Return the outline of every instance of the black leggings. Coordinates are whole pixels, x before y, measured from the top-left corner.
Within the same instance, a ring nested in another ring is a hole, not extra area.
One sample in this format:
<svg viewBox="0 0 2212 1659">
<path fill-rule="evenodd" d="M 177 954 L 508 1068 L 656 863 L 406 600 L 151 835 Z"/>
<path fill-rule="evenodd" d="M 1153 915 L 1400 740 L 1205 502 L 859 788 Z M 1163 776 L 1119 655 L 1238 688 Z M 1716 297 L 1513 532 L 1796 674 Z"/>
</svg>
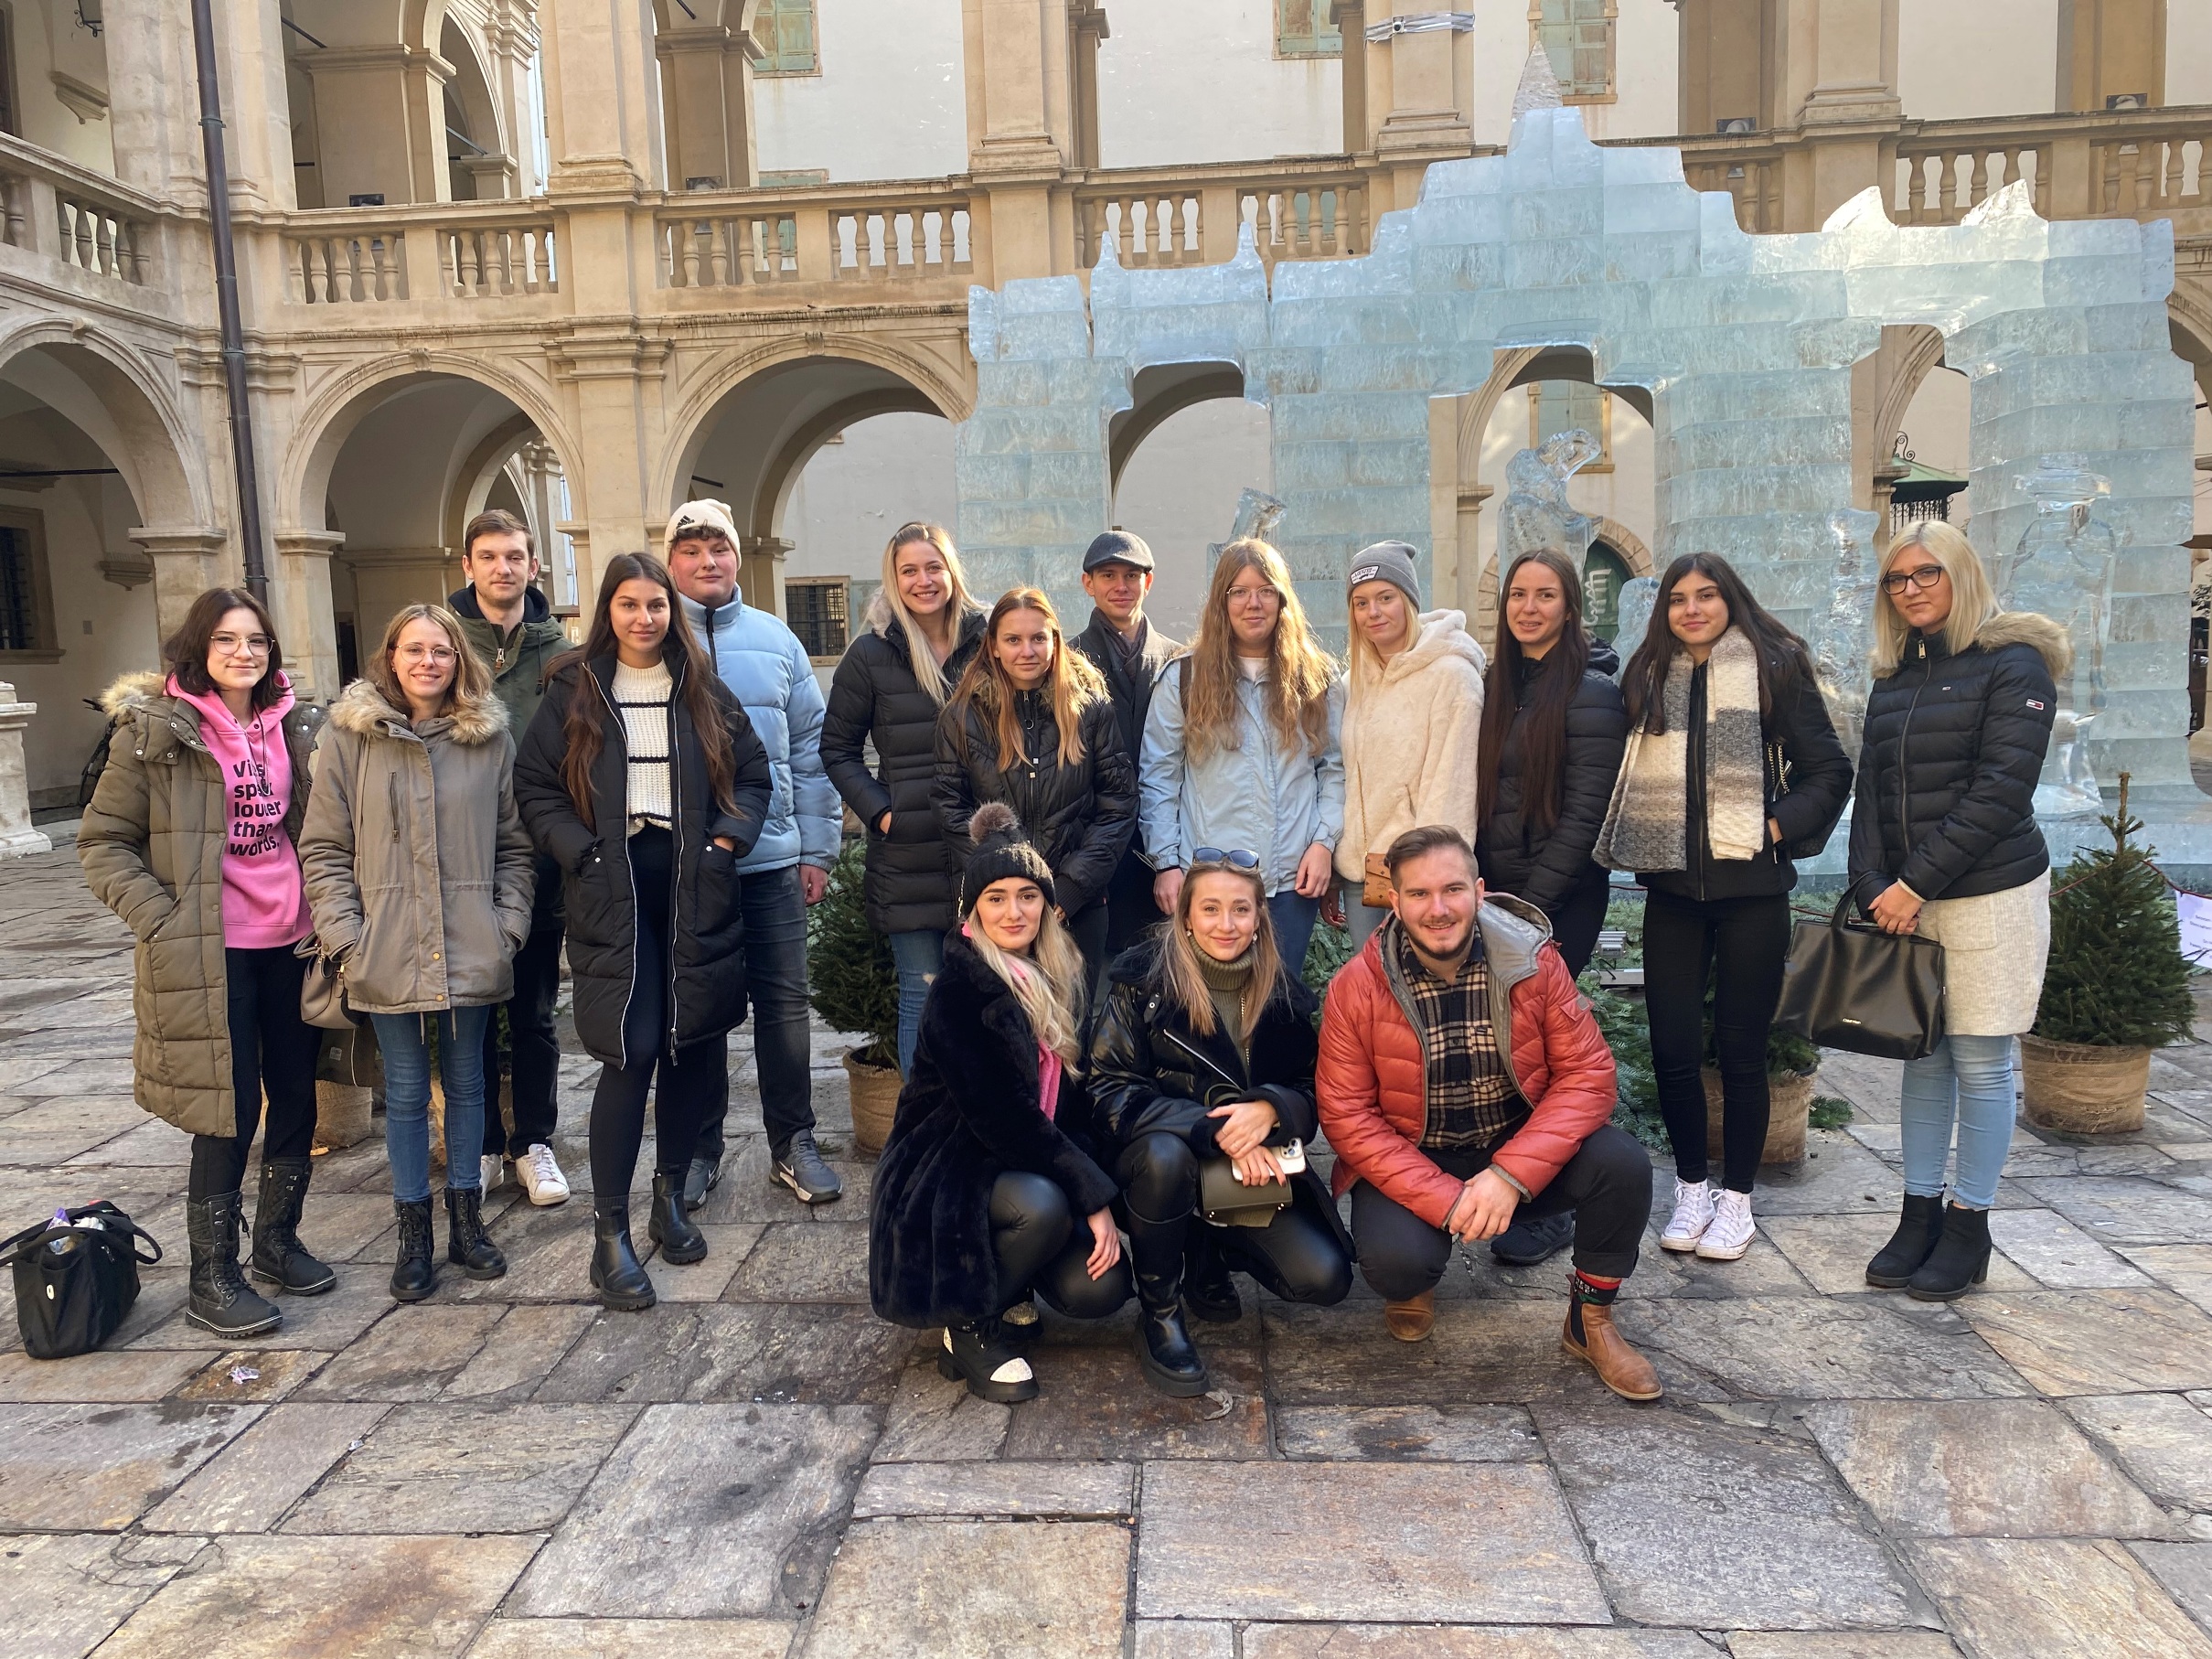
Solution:
<svg viewBox="0 0 2212 1659">
<path fill-rule="evenodd" d="M 644 829 L 629 839 L 628 849 L 635 894 L 636 969 L 623 1033 L 629 1065 L 604 1065 L 593 1096 L 589 1129 L 589 1150 L 595 1204 L 603 1210 L 627 1206 L 643 1136 L 647 1098 L 657 1071 L 656 1167 L 679 1183 L 693 1153 L 701 1125 L 719 1104 L 727 1087 L 726 1033 L 715 1033 L 667 1054 L 668 994 L 671 969 L 667 928 L 670 895 L 672 840 L 667 830 Z"/>
<path fill-rule="evenodd" d="M 1332 1306 L 1350 1291 L 1352 1267 L 1333 1230 L 1293 1204 L 1278 1211 L 1266 1227 L 1213 1226 L 1194 1215 L 1199 1196 L 1199 1161 L 1183 1137 L 1167 1131 L 1138 1135 L 1122 1152 L 1116 1172 L 1124 1184 L 1124 1200 L 1136 1216 L 1156 1227 L 1181 1226 L 1186 1236 L 1185 1248 L 1202 1240 L 1213 1244 L 1229 1268 L 1246 1271 L 1268 1290 L 1286 1300 Z"/>
<path fill-rule="evenodd" d="M 1554 937 L 1571 976 L 1578 977 L 1588 964 L 1603 925 L 1610 894 L 1610 885 L 1602 870 L 1585 874 L 1549 914 Z"/>
<path fill-rule="evenodd" d="M 1026 1172 L 1006 1172 L 996 1178 L 989 1200 L 989 1218 L 1003 1306 L 1012 1306 L 1034 1291 L 1063 1315 L 1097 1320 L 1111 1315 L 1129 1299 L 1133 1290 L 1126 1256 L 1102 1277 L 1093 1280 L 1085 1265 L 1094 1245 L 1089 1227 L 1074 1215 L 1063 1191 L 1050 1178 Z"/>
<path fill-rule="evenodd" d="M 1647 896 L 1644 929 L 1645 993 L 1658 1097 L 1680 1180 L 1694 1183 L 1708 1179 L 1707 1110 L 1701 1073 L 1704 1054 L 1704 1001 L 1709 978 L 1713 985 L 1715 1040 L 1723 1088 L 1723 1184 L 1744 1194 L 1752 1191 L 1768 1129 L 1769 1108 L 1766 1053 L 1790 936 L 1788 895 L 1696 901 L 1653 890 Z"/>
<path fill-rule="evenodd" d="M 320 1036 L 301 1018 L 300 999 L 305 964 L 289 946 L 261 948 L 226 948 L 225 966 L 236 1129 L 234 1136 L 193 1136 L 187 1196 L 193 1203 L 241 1189 L 251 1143 L 262 1122 L 263 1090 L 268 1097 L 268 1120 L 262 1152 L 264 1161 L 310 1157 L 316 1118 L 315 1075 Z"/>
</svg>

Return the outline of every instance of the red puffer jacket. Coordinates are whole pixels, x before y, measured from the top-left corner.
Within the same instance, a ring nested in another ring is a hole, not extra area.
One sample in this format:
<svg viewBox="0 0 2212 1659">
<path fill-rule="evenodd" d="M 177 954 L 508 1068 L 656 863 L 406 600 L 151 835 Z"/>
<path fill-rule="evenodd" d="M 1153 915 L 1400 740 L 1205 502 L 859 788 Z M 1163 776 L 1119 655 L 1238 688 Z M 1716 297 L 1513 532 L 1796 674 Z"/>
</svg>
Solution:
<svg viewBox="0 0 2212 1659">
<path fill-rule="evenodd" d="M 1387 923 L 1330 983 L 1320 1036 L 1317 1080 L 1320 1125 L 1336 1159 L 1333 1186 L 1339 1195 L 1360 1178 L 1427 1222 L 1441 1228 L 1464 1183 L 1442 1171 L 1418 1146 L 1427 1120 L 1425 1054 L 1395 963 L 1381 954 Z M 1528 1121 L 1497 1151 L 1492 1161 L 1533 1195 L 1544 1189 L 1591 1133 L 1610 1119 L 1618 1098 L 1614 1059 L 1555 947 L 1541 912 L 1517 899 L 1492 894 L 1478 912 L 1494 999 L 1507 992 L 1512 1041 L 1501 1049 L 1518 1089 L 1533 1108 Z"/>
</svg>

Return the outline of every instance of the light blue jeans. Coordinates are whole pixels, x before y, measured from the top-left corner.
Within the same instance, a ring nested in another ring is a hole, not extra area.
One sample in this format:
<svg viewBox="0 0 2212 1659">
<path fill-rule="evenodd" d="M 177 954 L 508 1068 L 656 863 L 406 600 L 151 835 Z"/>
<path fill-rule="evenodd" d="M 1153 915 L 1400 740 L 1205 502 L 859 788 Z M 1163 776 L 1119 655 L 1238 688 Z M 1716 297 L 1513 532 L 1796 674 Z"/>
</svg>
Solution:
<svg viewBox="0 0 2212 1659">
<path fill-rule="evenodd" d="M 943 966 L 946 935 L 934 929 L 892 932 L 888 936 L 898 982 L 897 1044 L 901 1076 L 910 1076 L 922 1015 L 930 981 Z"/>
<path fill-rule="evenodd" d="M 1320 913 L 1320 899 L 1301 897 L 1288 883 L 1266 900 L 1277 937 L 1279 956 L 1286 971 L 1294 979 L 1302 975 L 1309 947 Z"/>
<path fill-rule="evenodd" d="M 1352 948 L 1355 955 L 1393 913 L 1389 908 L 1370 908 L 1362 902 L 1352 890 L 1347 890 L 1344 900 L 1344 909 Z"/>
<path fill-rule="evenodd" d="M 1901 1127 L 1905 1192 L 1923 1197 L 1941 1196 L 1956 1121 L 1956 1171 L 1950 1186 L 1952 1201 L 1964 1208 L 1993 1208 L 2013 1131 L 2016 1104 L 2012 1036 L 1952 1035 L 1949 1037 L 1926 1057 L 1906 1063 L 1901 1093 Z"/>
<path fill-rule="evenodd" d="M 448 1188 L 477 1189 L 481 1179 L 477 1153 L 482 1146 L 485 1089 L 483 1062 L 485 1033 L 493 1011 L 489 1005 L 458 1009 L 441 1014 L 370 1014 L 382 1058 L 386 1097 L 386 1140 L 395 1200 L 410 1204 L 430 1198 L 430 1151 L 428 1116 L 431 1059 L 424 1028 L 433 1018 L 436 1021 L 439 1072 L 443 1086 Z"/>
</svg>

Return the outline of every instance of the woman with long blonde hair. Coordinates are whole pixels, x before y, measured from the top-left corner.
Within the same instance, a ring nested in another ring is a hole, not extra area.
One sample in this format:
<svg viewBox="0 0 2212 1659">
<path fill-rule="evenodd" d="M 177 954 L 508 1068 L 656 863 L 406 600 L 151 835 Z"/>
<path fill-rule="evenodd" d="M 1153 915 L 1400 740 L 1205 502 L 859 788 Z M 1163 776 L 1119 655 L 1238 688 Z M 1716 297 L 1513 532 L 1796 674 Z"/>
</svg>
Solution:
<svg viewBox="0 0 2212 1659">
<path fill-rule="evenodd" d="M 946 705 L 937 729 L 934 802 L 948 846 L 967 844 L 971 817 L 985 802 L 1003 802 L 1014 810 L 1053 870 L 1059 921 L 1074 939 L 1094 982 L 1103 964 L 1107 918 L 1106 900 L 1112 875 L 1136 829 L 1136 776 L 1103 677 L 1085 657 L 1068 648 L 1051 599 L 1035 588 L 1020 588 L 1002 595 L 988 615 L 982 644 Z"/>
<path fill-rule="evenodd" d="M 1929 1055 L 1906 1063 L 1900 1104 L 1905 1190 L 1897 1232 L 1866 1268 L 1868 1283 L 1926 1300 L 1953 1300 L 1984 1277 L 1991 1250 L 1988 1220 L 2011 1138 L 2014 1115 L 2014 1039 L 2035 1022 L 2049 944 L 2050 857 L 2034 814 L 2034 795 L 2073 653 L 2068 630 L 2041 615 L 2000 611 L 1980 559 L 1964 534 L 1942 520 L 1913 524 L 1887 551 L 1875 604 L 1873 670 L 1850 839 L 1849 878 L 1855 899 L 1884 929 L 1934 938 L 1945 947 L 1945 1038 Z M 1955 1123 L 1957 1160 L 1944 1200 Z"/>
<path fill-rule="evenodd" d="M 501 1277 L 507 1264 L 482 1226 L 479 1158 L 486 1098 L 485 1034 L 495 1008 L 513 993 L 512 959 L 530 932 L 536 862 L 517 810 L 508 715 L 455 615 L 441 605 L 406 605 L 390 621 L 379 651 L 332 706 L 299 850 L 320 953 L 339 962 L 348 1004 L 374 1025 L 386 1072 L 386 1139 L 400 1236 L 390 1293 L 400 1301 L 419 1301 L 433 1290 L 428 1109 L 433 1031 L 443 1091 L 449 1260 L 475 1280 Z"/>
<path fill-rule="evenodd" d="M 867 830 L 865 898 L 870 926 L 888 937 L 898 978 L 898 1050 L 902 1072 L 910 1067 L 927 987 L 942 963 L 945 934 L 955 919 L 953 898 L 962 862 L 948 851 L 933 800 L 936 722 L 949 695 L 981 643 L 986 614 L 973 603 L 952 536 L 938 525 L 914 520 L 894 531 L 884 551 L 882 584 L 868 606 L 863 626 L 838 665 L 829 691 L 819 750 L 828 778 Z M 871 743 L 877 758 L 871 771 L 867 753 Z"/>
<path fill-rule="evenodd" d="M 1298 974 L 1332 875 L 1333 854 L 1345 825 L 1345 774 L 1341 744 L 1345 688 L 1337 665 L 1315 639 L 1282 556 L 1266 542 L 1248 538 L 1230 543 L 1220 555 L 1192 648 L 1162 673 L 1149 711 L 1139 770 L 1145 852 L 1156 871 L 1155 897 L 1163 914 L 1171 914 L 1196 847 L 1247 848 L 1256 853 L 1284 966 Z"/>
</svg>

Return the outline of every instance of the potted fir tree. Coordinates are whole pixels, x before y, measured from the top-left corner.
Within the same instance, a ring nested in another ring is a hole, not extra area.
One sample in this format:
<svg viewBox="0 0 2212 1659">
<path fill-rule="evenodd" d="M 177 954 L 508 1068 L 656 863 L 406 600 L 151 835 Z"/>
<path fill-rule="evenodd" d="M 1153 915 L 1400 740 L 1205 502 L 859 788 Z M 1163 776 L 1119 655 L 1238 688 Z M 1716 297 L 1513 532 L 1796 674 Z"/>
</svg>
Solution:
<svg viewBox="0 0 2212 1659">
<path fill-rule="evenodd" d="M 2073 1133 L 2132 1132 L 2143 1126 L 2150 1050 L 2190 1038 L 2194 1008 L 2174 904 L 2165 880 L 2151 863 L 2151 851 L 2132 840 L 2143 827 L 2127 812 L 2128 774 L 2122 773 L 2117 813 L 2101 817 L 2112 844 L 2081 850 L 2056 882 L 2051 903 L 2051 947 L 2035 1025 L 2021 1040 L 2025 1117 L 2038 1128 Z"/>
<path fill-rule="evenodd" d="M 812 1008 L 836 1031 L 866 1033 L 868 1042 L 846 1054 L 855 1143 L 866 1152 L 879 1151 L 888 1138 L 902 1082 L 897 1065 L 897 980 L 887 938 L 870 926 L 864 905 L 865 845 L 855 840 L 846 844 L 830 872 L 825 897 L 809 911 L 809 983 Z"/>
</svg>

